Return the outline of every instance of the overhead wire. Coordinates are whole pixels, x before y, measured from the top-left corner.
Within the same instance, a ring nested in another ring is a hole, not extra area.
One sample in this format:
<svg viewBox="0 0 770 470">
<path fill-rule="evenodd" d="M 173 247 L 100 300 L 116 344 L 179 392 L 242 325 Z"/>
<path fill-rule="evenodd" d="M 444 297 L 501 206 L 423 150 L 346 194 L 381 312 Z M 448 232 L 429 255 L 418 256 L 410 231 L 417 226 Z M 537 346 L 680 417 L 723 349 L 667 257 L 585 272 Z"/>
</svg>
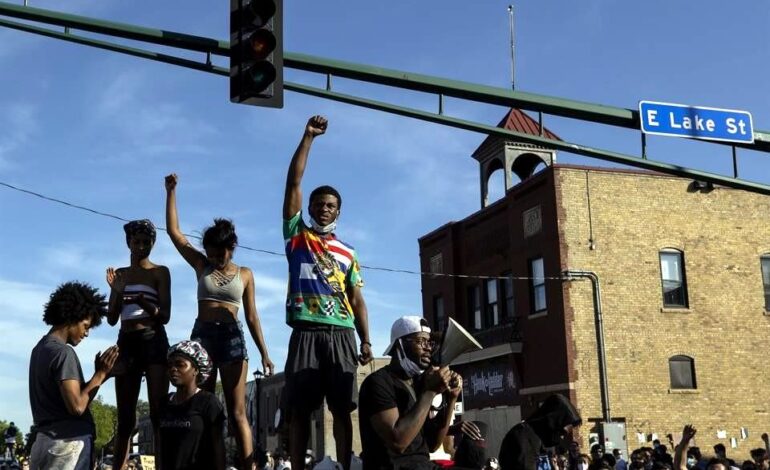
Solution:
<svg viewBox="0 0 770 470">
<path fill-rule="evenodd" d="M 494 280 L 552 280 L 563 281 L 566 279 L 561 276 L 547 276 L 543 277 L 492 275 L 479 275 L 448 273 L 425 272 L 405 269 L 366 265 L 360 264 L 361 268 L 369 270 L 376 271 L 433 277 L 441 277 L 471 279 Z M 132 221 L 130 219 L 77 204 L 53 197 L 42 194 L 38 192 L 23 188 L 1 181 L 0 186 L 48 201 L 93 214 L 125 222 Z M 238 248 L 249 251 L 275 256 L 280 256 L 284 258 L 285 254 L 270 250 L 251 247 L 246 245 L 238 244 Z M 202 241 L 202 237 L 192 234 L 185 234 L 184 236 Z M 168 231 L 165 227 L 156 225 L 156 229 L 167 232 Z"/>
</svg>

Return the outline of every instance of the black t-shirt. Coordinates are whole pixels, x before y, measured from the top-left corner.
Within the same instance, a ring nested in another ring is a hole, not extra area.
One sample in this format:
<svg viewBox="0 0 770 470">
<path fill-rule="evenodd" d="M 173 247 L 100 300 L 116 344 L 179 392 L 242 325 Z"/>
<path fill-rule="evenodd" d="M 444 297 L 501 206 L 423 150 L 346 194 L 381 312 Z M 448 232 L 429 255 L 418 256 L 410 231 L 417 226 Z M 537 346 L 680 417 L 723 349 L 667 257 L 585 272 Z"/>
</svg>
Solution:
<svg viewBox="0 0 770 470">
<path fill-rule="evenodd" d="M 499 462 L 501 470 L 536 470 L 537 466 L 537 459 L 542 443 L 540 439 L 528 423 L 522 422 L 511 428 L 505 436 L 501 444 L 499 456 Z"/>
<path fill-rule="evenodd" d="M 429 449 L 423 435 L 425 428 L 424 426 L 402 454 L 394 454 L 387 449 L 382 440 L 373 428 L 370 419 L 374 415 L 387 409 L 398 408 L 399 415 L 403 415 L 416 405 L 416 392 L 406 383 L 393 375 L 387 366 L 368 376 L 361 385 L 359 396 L 359 422 L 362 445 L 363 470 L 379 470 L 432 468 L 429 459 Z"/>
<path fill-rule="evenodd" d="M 215 395 L 201 389 L 187 401 L 178 404 L 174 403 L 169 399 L 162 408 L 159 422 L 160 430 L 162 468 L 180 470 L 208 470 L 216 468 L 211 443 L 213 438 L 212 434 L 216 426 L 223 426 L 225 417 L 223 409 Z"/>
</svg>

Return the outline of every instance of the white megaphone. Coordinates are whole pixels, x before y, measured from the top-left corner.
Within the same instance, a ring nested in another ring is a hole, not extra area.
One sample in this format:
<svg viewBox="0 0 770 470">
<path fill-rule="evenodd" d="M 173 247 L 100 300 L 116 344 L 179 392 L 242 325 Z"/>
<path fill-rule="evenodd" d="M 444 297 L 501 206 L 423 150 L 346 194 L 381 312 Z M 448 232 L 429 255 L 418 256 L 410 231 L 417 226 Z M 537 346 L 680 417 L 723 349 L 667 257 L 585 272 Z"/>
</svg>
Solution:
<svg viewBox="0 0 770 470">
<path fill-rule="evenodd" d="M 439 367 L 447 366 L 456 358 L 462 354 L 469 351 L 483 349 L 479 342 L 467 331 L 458 323 L 450 317 L 446 326 L 438 353 L 433 359 L 436 360 Z"/>
</svg>

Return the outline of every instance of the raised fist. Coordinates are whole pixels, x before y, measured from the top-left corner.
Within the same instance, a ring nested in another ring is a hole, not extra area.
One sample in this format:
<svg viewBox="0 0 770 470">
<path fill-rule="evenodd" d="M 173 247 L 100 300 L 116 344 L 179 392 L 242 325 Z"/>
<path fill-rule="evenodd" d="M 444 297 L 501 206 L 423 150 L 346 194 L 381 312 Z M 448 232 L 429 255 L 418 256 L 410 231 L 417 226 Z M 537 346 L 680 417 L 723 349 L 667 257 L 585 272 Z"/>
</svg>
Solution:
<svg viewBox="0 0 770 470">
<path fill-rule="evenodd" d="M 306 134 L 315 137 L 324 134 L 327 128 L 328 124 L 328 120 L 322 116 L 316 115 L 309 119 L 305 131 Z"/>
</svg>

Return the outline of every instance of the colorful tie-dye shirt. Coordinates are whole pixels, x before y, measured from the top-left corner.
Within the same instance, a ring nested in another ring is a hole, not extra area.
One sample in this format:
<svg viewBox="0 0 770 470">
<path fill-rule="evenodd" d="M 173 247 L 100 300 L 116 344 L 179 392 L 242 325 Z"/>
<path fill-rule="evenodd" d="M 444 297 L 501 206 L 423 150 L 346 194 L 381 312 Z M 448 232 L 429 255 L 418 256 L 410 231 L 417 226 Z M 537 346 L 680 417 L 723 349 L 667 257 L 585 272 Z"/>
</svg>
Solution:
<svg viewBox="0 0 770 470">
<path fill-rule="evenodd" d="M 333 234 L 323 237 L 306 226 L 302 219 L 302 213 L 298 212 L 295 216 L 283 222 L 283 230 L 286 254 L 289 265 L 289 280 L 286 310 L 286 320 L 289 325 L 302 321 L 354 328 L 354 314 L 346 293 L 348 287 L 363 287 L 357 255 L 353 247 L 337 239 Z"/>
</svg>

